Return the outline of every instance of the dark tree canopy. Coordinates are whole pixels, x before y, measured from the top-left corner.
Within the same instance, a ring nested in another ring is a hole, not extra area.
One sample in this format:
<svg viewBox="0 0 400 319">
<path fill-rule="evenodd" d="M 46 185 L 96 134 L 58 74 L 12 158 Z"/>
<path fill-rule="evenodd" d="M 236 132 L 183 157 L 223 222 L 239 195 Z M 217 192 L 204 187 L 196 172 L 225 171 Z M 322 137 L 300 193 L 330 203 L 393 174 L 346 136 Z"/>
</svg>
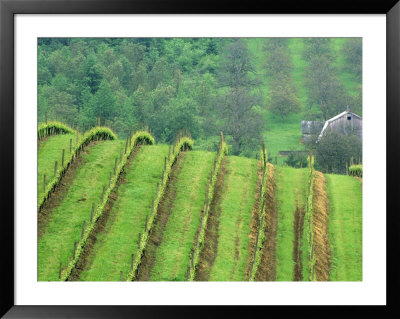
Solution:
<svg viewBox="0 0 400 319">
<path fill-rule="evenodd" d="M 316 145 L 316 152 L 315 156 L 316 160 L 316 168 L 321 171 L 333 173 L 344 174 L 346 173 L 346 162 L 348 166 L 352 158 L 354 163 L 360 161 L 362 162 L 362 143 L 361 139 L 354 135 L 346 135 L 331 131 L 333 132 L 326 133 Z"/>
</svg>

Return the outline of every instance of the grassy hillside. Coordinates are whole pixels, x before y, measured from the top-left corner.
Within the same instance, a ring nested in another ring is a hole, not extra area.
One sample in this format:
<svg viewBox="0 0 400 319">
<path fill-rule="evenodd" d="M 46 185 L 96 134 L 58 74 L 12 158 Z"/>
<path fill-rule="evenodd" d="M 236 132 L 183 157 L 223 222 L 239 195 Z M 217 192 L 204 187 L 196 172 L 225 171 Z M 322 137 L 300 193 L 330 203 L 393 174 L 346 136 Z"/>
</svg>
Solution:
<svg viewBox="0 0 400 319">
<path fill-rule="evenodd" d="M 118 196 L 114 204 L 107 223 L 104 230 L 98 234 L 96 242 L 91 255 L 88 259 L 86 270 L 81 273 L 80 279 L 88 281 L 115 281 L 120 280 L 120 270 L 126 275 L 130 269 L 131 259 L 131 254 L 136 251 L 139 233 L 143 232 L 146 216 L 151 209 L 151 203 L 155 196 L 157 183 L 160 181 L 164 164 L 164 157 L 168 155 L 168 145 L 155 145 L 153 146 L 141 146 L 139 151 L 135 156 L 130 167 L 128 168 L 123 182 L 118 189 Z"/>
<path fill-rule="evenodd" d="M 83 221 L 88 221 L 90 217 L 92 203 L 98 204 L 102 193 L 102 187 L 108 183 L 109 173 L 113 170 L 115 158 L 119 157 L 120 151 L 124 146 L 124 140 L 98 142 L 92 147 L 86 149 L 82 154 L 82 159 L 84 163 L 78 170 L 74 179 L 63 199 L 59 204 L 52 208 L 48 223 L 43 235 L 38 239 L 38 280 L 43 281 L 54 280 L 58 280 L 59 268 L 60 261 L 64 267 L 73 254 L 73 249 L 74 241 L 78 241 L 80 237 Z"/>
<path fill-rule="evenodd" d="M 213 266 L 210 271 L 210 281 L 241 281 L 245 280 L 245 270 L 249 255 L 249 246 L 250 224 L 255 197 L 257 178 L 257 160 L 233 156 L 229 156 L 226 167 L 227 171 L 224 177 L 224 183 L 220 200 L 217 206 L 220 216 L 218 231 L 218 238 L 217 255 Z"/>
<path fill-rule="evenodd" d="M 72 139 L 72 148 L 76 142 L 76 136 L 73 134 L 62 134 L 50 136 L 39 142 L 38 155 L 38 178 L 37 182 L 38 186 L 38 199 L 44 194 L 43 183 L 43 175 L 46 174 L 46 187 L 54 177 L 55 160 L 58 162 L 57 166 L 57 170 L 61 169 L 62 155 L 62 149 L 65 149 L 65 159 L 69 153 L 70 139 Z"/>
<path fill-rule="evenodd" d="M 307 198 L 307 187 L 308 169 L 297 169 L 289 167 L 276 167 L 275 175 L 276 187 L 276 195 L 278 206 L 278 220 L 277 227 L 276 250 L 277 276 L 276 281 L 292 281 L 294 277 L 294 260 L 293 256 L 295 237 L 295 233 L 294 224 L 296 207 L 303 211 Z"/>
<path fill-rule="evenodd" d="M 329 201 L 330 205 L 329 220 L 330 241 L 332 250 L 332 262 L 330 276 L 331 281 L 362 281 L 362 191 L 361 182 L 354 177 L 338 175 L 327 174 L 327 188 Z"/>
<path fill-rule="evenodd" d="M 118 190 L 110 194 L 111 203 L 104 218 L 99 220 L 99 230 L 94 232 L 84 253 L 82 262 L 78 263 L 71 280 L 94 281 L 119 281 L 121 270 L 125 278 L 131 267 L 131 256 L 137 251 L 139 233 L 143 233 L 146 216 L 150 210 L 164 166 L 164 157 L 168 155 L 168 145 L 139 146 L 129 160 L 125 172 L 121 175 Z M 183 152 L 174 164 L 166 190 L 158 208 L 156 221 L 142 259 L 144 266 L 141 276 L 141 266 L 136 280 L 165 281 L 185 281 L 204 206 L 206 190 L 216 153 L 196 150 Z M 125 146 L 125 140 L 95 142 L 84 150 L 67 172 L 61 183 L 60 189 L 55 192 L 39 216 L 38 255 L 38 281 L 58 281 L 59 266 L 65 267 L 72 257 L 74 243 L 80 239 L 83 221 L 89 222 L 92 204 L 99 204 L 103 186 L 107 185 L 109 174 L 113 169 L 115 160 Z M 254 237 L 259 231 L 260 224 L 254 222 L 253 210 L 258 211 L 259 163 L 254 159 L 227 155 L 223 161 L 214 190 L 209 220 L 214 228 L 211 232 L 205 232 L 205 241 L 208 251 L 212 250 L 212 257 L 199 264 L 201 275 L 197 280 L 224 281 L 246 281 L 247 270 L 255 249 Z M 274 269 L 274 281 L 308 280 L 303 271 L 308 267 L 308 235 L 303 230 L 308 181 L 308 169 L 297 169 L 289 167 L 276 166 L 274 170 L 274 190 L 264 197 L 266 214 L 271 213 L 266 207 L 277 204 L 274 224 L 267 218 L 267 227 L 274 227 L 274 235 L 265 237 L 267 246 L 273 242 L 273 255 L 264 254 L 259 268 L 265 270 L 267 264 Z M 327 174 L 327 185 L 322 184 L 321 194 L 327 192 L 329 201 L 329 222 L 319 218 L 319 229 L 329 227 L 329 242 L 325 241 L 316 253 L 328 245 L 332 257 L 326 263 L 330 281 L 362 281 L 362 192 L 360 180 L 350 176 Z M 60 135 L 42 142 L 40 149 L 50 155 L 69 143 L 69 135 Z M 319 193 L 314 193 L 313 204 L 317 205 Z M 43 165 L 49 157 L 42 154 L 40 160 Z"/>
<path fill-rule="evenodd" d="M 173 205 L 172 210 L 167 222 L 161 245 L 157 248 L 155 263 L 150 276 L 150 280 L 165 281 L 185 280 L 190 258 L 190 252 L 193 246 L 195 234 L 199 226 L 201 213 L 205 201 L 206 187 L 212 170 L 215 152 L 193 151 L 185 154 L 182 169 L 175 187 L 176 196 Z"/>
</svg>

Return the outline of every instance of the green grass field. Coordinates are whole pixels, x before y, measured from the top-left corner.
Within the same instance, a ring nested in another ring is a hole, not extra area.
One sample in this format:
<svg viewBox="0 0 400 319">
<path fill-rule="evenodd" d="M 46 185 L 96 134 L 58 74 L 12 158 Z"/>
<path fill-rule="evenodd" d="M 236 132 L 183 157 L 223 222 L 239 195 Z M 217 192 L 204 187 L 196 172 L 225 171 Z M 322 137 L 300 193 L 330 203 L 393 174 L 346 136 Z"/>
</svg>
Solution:
<svg viewBox="0 0 400 319">
<path fill-rule="evenodd" d="M 98 204 L 102 193 L 102 187 L 108 183 L 109 173 L 113 170 L 115 158 L 119 157 L 120 151 L 124 146 L 124 141 L 118 140 L 116 141 L 102 141 L 88 148 L 82 155 L 84 162 L 83 166 L 79 168 L 78 172 L 63 201 L 56 207 L 53 210 L 43 236 L 38 240 L 38 281 L 47 281 L 58 280 L 59 266 L 60 261 L 64 267 L 73 254 L 73 249 L 74 241 L 78 241 L 80 237 L 83 221 L 89 222 L 92 203 Z"/>
<path fill-rule="evenodd" d="M 252 216 L 252 208 L 254 204 L 257 179 L 257 160 L 242 157 L 230 156 L 227 163 L 227 172 L 224 178 L 224 184 L 222 194 L 218 204 L 220 211 L 220 220 L 218 232 L 218 238 L 217 255 L 213 266 L 210 272 L 210 281 L 241 281 L 245 280 L 245 270 L 249 255 L 249 247 L 250 223 Z"/>
<path fill-rule="evenodd" d="M 330 242 L 332 253 L 332 262 L 330 276 L 331 281 L 362 281 L 362 195 L 361 182 L 353 177 L 341 175 L 326 174 L 327 182 L 327 191 L 330 204 L 329 221 Z"/>
<path fill-rule="evenodd" d="M 163 237 L 163 241 L 156 251 L 156 258 L 155 263 L 150 275 L 150 281 L 184 281 L 190 260 L 190 252 L 194 244 L 195 234 L 200 224 L 200 216 L 205 200 L 206 186 L 209 180 L 216 154 L 215 152 L 193 151 L 185 154 L 182 168 L 176 186 L 176 196 L 171 213 L 167 222 Z"/>
<path fill-rule="evenodd" d="M 292 281 L 294 276 L 293 270 L 294 270 L 293 252 L 294 246 L 294 215 L 296 208 L 296 202 L 299 207 L 304 207 L 307 197 L 307 178 L 308 169 L 297 169 L 289 167 L 276 167 L 275 173 L 276 191 L 276 196 L 278 207 L 277 235 L 276 240 L 276 281 Z"/>
<path fill-rule="evenodd" d="M 131 259 L 131 254 L 136 252 L 138 244 L 138 237 L 139 233 L 143 233 L 146 216 L 151 211 L 151 204 L 156 194 L 157 183 L 160 181 L 164 165 L 164 157 L 168 155 L 168 145 L 154 145 L 152 146 L 142 146 L 134 158 L 131 166 L 126 175 L 126 182 L 120 185 L 118 192 L 118 197 L 111 212 L 110 217 L 104 231 L 98 234 L 96 243 L 87 264 L 87 270 L 81 273 L 80 279 L 87 281 L 120 281 L 120 270 L 126 275 L 130 269 Z"/>
<path fill-rule="evenodd" d="M 38 199 L 44 194 L 43 183 L 43 177 L 45 173 L 46 177 L 46 187 L 54 177 L 55 160 L 58 162 L 57 167 L 57 171 L 59 171 L 61 167 L 62 157 L 62 149 L 65 149 L 65 160 L 69 155 L 70 139 L 72 139 L 72 149 L 76 142 L 76 136 L 73 134 L 62 134 L 58 135 L 50 136 L 44 140 L 39 142 L 40 146 L 38 149 L 38 178 L 37 182 L 38 186 Z"/>
</svg>

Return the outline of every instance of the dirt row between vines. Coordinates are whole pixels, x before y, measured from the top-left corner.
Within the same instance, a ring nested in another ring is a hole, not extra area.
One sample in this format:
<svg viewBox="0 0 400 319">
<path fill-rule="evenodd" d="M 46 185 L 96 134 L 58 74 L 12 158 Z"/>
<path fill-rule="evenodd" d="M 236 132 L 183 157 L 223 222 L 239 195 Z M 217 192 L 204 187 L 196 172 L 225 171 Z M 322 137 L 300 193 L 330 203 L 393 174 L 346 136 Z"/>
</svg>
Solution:
<svg viewBox="0 0 400 319">
<path fill-rule="evenodd" d="M 274 173 L 275 173 L 275 168 L 270 163 L 269 165 L 267 182 L 266 183 L 266 192 L 264 197 L 265 205 L 264 212 L 264 217 L 266 221 L 265 235 L 266 239 L 263 246 L 261 260 L 255 278 L 256 281 L 274 281 L 276 278 L 276 246 L 277 224 L 277 215 L 278 213 L 275 193 L 276 189 Z"/>
<path fill-rule="evenodd" d="M 320 172 L 316 171 L 315 174 L 313 204 L 313 227 L 315 254 L 316 261 L 315 265 L 316 277 L 317 281 L 329 281 L 329 274 L 331 266 L 331 252 L 329 240 L 328 220 L 329 216 L 329 202 L 326 190 L 326 177 Z"/>
<path fill-rule="evenodd" d="M 172 166 L 169 178 L 162 198 L 159 204 L 153 226 L 150 232 L 149 238 L 140 263 L 137 273 L 135 277 L 135 281 L 149 281 L 151 272 L 155 262 L 156 256 L 156 251 L 163 239 L 164 231 L 176 197 L 176 184 L 183 165 L 184 152 L 181 152 L 178 157 L 174 165 Z"/>
<path fill-rule="evenodd" d="M 96 223 L 96 226 L 90 234 L 87 240 L 84 248 L 80 255 L 79 259 L 75 267 L 72 271 L 70 277 L 69 275 L 68 281 L 75 281 L 79 280 L 80 274 L 85 270 L 90 269 L 89 260 L 92 253 L 96 243 L 98 234 L 103 231 L 108 232 L 116 217 L 118 211 L 115 211 L 111 214 L 113 206 L 116 201 L 118 197 L 118 189 L 120 185 L 126 183 L 126 173 L 130 168 L 134 159 L 140 148 L 139 144 L 132 152 L 129 156 L 128 160 L 124 168 L 120 174 L 113 190 L 110 194 L 102 214 Z"/>
<path fill-rule="evenodd" d="M 228 160 L 225 156 L 222 161 L 215 185 L 213 197 L 210 207 L 205 233 L 204 242 L 204 246 L 199 257 L 199 262 L 196 268 L 195 281 L 208 281 L 209 279 L 211 270 L 217 255 L 218 239 L 219 235 L 218 234 L 221 210 L 220 203 L 220 199 L 223 191 L 224 183 L 224 177 L 227 171 L 226 165 L 227 165 Z"/>
</svg>

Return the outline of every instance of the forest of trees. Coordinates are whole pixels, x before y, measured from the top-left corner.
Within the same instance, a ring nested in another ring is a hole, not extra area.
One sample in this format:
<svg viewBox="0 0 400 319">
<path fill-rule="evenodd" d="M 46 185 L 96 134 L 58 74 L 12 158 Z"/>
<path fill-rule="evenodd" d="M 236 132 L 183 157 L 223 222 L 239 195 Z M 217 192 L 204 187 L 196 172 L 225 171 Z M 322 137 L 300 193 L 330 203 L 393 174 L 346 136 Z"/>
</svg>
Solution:
<svg viewBox="0 0 400 319">
<path fill-rule="evenodd" d="M 158 142 L 171 142 L 181 128 L 189 129 L 193 138 L 214 147 L 213 137 L 224 131 L 232 148 L 232 154 L 252 156 L 259 148 L 266 125 L 263 114 L 269 112 L 276 114 L 283 123 L 288 114 L 303 112 L 305 118 L 315 120 L 326 119 L 342 111 L 347 104 L 355 111 L 362 114 L 361 86 L 362 54 L 361 38 L 348 39 L 340 52 L 343 58 L 345 69 L 359 78 L 360 86 L 354 94 L 348 94 L 339 77 L 335 61 L 337 57 L 328 38 L 304 39 L 303 59 L 307 63 L 304 81 L 308 94 L 307 106 L 302 105 L 292 76 L 293 64 L 288 48 L 288 39 L 278 38 L 264 40 L 262 68 L 248 45 L 249 39 L 221 38 L 39 38 L 38 43 L 38 120 L 43 123 L 46 113 L 49 118 L 56 116 L 69 124 L 82 128 L 94 123 L 99 116 L 102 122 L 112 126 L 116 133 L 122 137 L 126 136 L 133 125 L 139 122 L 150 127 Z M 268 91 L 262 89 L 268 77 Z"/>
</svg>

